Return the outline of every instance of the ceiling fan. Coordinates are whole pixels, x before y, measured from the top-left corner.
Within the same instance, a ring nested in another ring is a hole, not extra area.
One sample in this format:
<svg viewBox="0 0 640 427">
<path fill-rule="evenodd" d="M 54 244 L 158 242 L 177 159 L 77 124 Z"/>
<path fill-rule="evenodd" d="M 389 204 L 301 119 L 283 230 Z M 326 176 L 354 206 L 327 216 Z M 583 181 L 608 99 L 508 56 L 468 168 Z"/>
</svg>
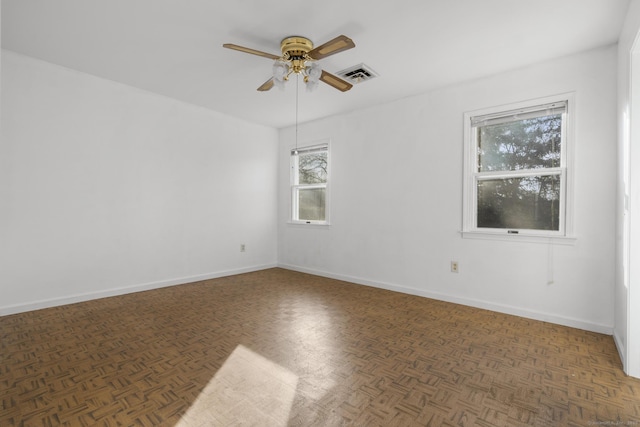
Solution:
<svg viewBox="0 0 640 427">
<path fill-rule="evenodd" d="M 302 74 L 309 89 L 313 89 L 319 80 L 343 92 L 350 90 L 353 85 L 336 76 L 321 69 L 317 61 L 332 55 L 355 47 L 354 41 L 343 35 L 341 35 L 315 48 L 310 40 L 304 37 L 298 36 L 287 37 L 281 41 L 281 56 L 276 55 L 245 47 L 233 44 L 223 44 L 223 47 L 275 60 L 273 67 L 273 76 L 259 87 L 257 91 L 269 91 L 274 85 L 282 87 L 291 74 Z"/>
</svg>

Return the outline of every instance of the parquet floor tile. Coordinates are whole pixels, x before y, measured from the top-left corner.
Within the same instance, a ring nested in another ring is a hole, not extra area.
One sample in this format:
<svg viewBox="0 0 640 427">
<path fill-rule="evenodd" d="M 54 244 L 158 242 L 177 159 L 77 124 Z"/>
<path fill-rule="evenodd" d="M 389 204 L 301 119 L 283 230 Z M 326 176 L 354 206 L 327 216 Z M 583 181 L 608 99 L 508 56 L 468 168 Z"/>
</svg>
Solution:
<svg viewBox="0 0 640 427">
<path fill-rule="evenodd" d="M 640 380 L 625 377 L 612 338 L 604 335 L 280 269 L 268 270 L 13 315 L 0 317 L 0 426 L 164 426 L 179 427 L 232 426 L 507 426 L 640 426 Z"/>
</svg>

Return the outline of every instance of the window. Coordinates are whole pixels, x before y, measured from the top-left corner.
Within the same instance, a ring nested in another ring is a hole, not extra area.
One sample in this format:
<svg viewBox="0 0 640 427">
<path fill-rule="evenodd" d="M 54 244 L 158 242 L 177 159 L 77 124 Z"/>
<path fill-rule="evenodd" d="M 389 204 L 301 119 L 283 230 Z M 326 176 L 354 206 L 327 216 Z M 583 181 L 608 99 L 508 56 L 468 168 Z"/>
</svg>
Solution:
<svg viewBox="0 0 640 427">
<path fill-rule="evenodd" d="M 291 150 L 291 187 L 292 209 L 291 216 L 292 222 L 311 224 L 328 224 L 328 213 L 327 204 L 329 173 L 329 151 L 328 143 Z"/>
<path fill-rule="evenodd" d="M 568 197 L 569 182 L 568 167 L 570 141 L 568 137 L 570 109 L 573 105 L 571 96 L 566 95 L 495 109 L 491 109 L 465 114 L 465 165 L 464 231 L 509 235 L 550 236 L 567 236 L 571 232 Z"/>
</svg>

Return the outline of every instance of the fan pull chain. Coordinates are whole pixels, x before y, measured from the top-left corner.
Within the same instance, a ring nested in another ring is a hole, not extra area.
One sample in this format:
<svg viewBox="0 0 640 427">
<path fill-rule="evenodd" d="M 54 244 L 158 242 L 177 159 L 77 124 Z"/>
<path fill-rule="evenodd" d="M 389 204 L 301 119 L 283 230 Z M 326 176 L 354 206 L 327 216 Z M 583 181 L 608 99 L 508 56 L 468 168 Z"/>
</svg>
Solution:
<svg viewBox="0 0 640 427">
<path fill-rule="evenodd" d="M 299 80 L 299 74 L 296 73 L 296 104 L 295 125 L 295 149 L 297 153 L 298 143 L 298 100 Z"/>
</svg>

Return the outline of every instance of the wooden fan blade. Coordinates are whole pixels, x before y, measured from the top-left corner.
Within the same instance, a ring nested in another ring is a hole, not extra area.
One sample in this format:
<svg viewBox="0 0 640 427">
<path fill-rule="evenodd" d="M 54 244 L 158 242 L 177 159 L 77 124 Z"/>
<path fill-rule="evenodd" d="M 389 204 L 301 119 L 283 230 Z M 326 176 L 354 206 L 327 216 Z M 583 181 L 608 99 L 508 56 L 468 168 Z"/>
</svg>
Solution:
<svg viewBox="0 0 640 427">
<path fill-rule="evenodd" d="M 223 44 L 223 47 L 230 49 L 239 51 L 255 55 L 264 57 L 275 60 L 280 58 L 280 56 L 275 55 L 268 53 L 245 47 L 233 44 Z"/>
<path fill-rule="evenodd" d="M 341 35 L 315 48 L 307 54 L 312 58 L 318 60 L 326 57 L 355 47 L 355 43 L 349 38 L 343 35 Z"/>
<path fill-rule="evenodd" d="M 321 75 L 320 80 L 329 85 L 343 92 L 347 91 L 353 87 L 353 85 L 342 79 L 332 74 L 323 70 Z"/>
<path fill-rule="evenodd" d="M 271 89 L 274 85 L 274 80 L 275 79 L 271 78 L 270 79 L 261 85 L 257 90 L 260 91 L 267 91 Z"/>
</svg>

